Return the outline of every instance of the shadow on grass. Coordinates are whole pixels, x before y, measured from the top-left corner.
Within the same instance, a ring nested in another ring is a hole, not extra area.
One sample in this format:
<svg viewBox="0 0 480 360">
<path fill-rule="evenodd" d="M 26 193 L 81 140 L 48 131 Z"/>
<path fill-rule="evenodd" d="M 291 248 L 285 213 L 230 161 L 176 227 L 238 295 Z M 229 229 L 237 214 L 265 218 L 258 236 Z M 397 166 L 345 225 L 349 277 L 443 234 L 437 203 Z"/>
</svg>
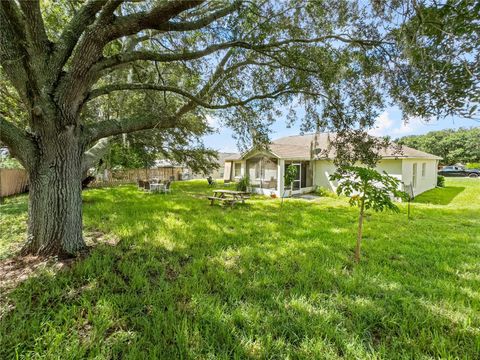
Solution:
<svg viewBox="0 0 480 360">
<path fill-rule="evenodd" d="M 414 203 L 418 203 L 438 205 L 448 205 L 452 202 L 455 197 L 465 190 L 465 187 L 455 186 L 449 186 L 442 188 L 437 188 L 433 189 L 421 194 L 415 198 Z"/>
<path fill-rule="evenodd" d="M 19 195 L 6 198 L 4 204 L 0 204 L 0 215 L 20 215 L 26 212 L 28 207 L 27 202 L 27 196 L 23 195 Z"/>
</svg>

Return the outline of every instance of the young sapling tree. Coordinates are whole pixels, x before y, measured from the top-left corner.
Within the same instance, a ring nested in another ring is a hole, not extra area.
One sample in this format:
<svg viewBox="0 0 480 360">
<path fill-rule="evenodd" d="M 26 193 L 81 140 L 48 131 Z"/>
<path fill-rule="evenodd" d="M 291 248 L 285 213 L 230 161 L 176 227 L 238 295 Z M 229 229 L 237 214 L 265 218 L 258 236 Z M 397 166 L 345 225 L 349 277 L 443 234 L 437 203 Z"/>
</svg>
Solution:
<svg viewBox="0 0 480 360">
<path fill-rule="evenodd" d="M 349 197 L 349 204 L 352 206 L 357 206 L 359 210 L 358 231 L 355 252 L 355 261 L 359 263 L 361 255 L 361 245 L 363 226 L 365 211 L 371 209 L 378 213 L 387 209 L 398 213 L 399 209 L 392 199 L 397 198 L 406 199 L 406 194 L 399 189 L 400 181 L 384 172 L 383 174 L 370 167 L 349 166 L 345 166 L 340 168 L 329 178 L 333 181 L 338 181 L 337 194 L 343 194 Z"/>
<path fill-rule="evenodd" d="M 284 177 L 284 188 L 290 188 L 290 195 L 292 194 L 293 190 L 293 184 L 296 178 L 297 178 L 298 170 L 296 165 L 290 164 L 287 168 Z M 282 203 L 283 205 L 283 200 L 285 196 L 285 189 L 282 198 Z"/>
</svg>

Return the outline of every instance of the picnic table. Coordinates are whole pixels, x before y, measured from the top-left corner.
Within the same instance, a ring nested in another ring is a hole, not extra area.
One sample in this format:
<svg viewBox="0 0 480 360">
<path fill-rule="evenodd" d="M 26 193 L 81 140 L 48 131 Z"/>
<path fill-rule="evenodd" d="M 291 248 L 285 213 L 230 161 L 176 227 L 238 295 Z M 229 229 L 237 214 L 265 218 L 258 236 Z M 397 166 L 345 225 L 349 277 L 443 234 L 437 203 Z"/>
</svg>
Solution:
<svg viewBox="0 0 480 360">
<path fill-rule="evenodd" d="M 225 190 L 213 190 L 213 196 L 209 196 L 208 198 L 211 202 L 211 205 L 214 205 L 215 201 L 221 202 L 222 203 L 227 204 L 233 207 L 237 202 L 245 203 L 245 199 L 249 199 L 249 193 L 241 191 Z"/>
</svg>

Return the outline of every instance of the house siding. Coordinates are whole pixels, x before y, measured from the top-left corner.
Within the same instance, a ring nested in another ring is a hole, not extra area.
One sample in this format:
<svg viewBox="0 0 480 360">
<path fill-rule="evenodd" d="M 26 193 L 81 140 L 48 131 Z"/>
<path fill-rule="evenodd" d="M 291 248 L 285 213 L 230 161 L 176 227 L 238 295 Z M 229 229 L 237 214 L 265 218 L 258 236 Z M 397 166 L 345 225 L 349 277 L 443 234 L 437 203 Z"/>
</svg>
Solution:
<svg viewBox="0 0 480 360">
<path fill-rule="evenodd" d="M 436 186 L 437 172 L 437 160 L 431 159 L 386 159 L 380 161 L 376 169 L 381 172 L 385 171 L 385 172 L 401 181 L 407 185 L 412 182 L 413 174 L 413 164 L 417 162 L 417 184 L 414 188 L 415 196 Z M 315 160 L 314 175 L 314 184 L 323 187 L 332 191 L 335 191 L 337 186 L 337 182 L 333 182 L 328 178 L 336 171 L 336 167 L 331 160 Z M 425 163 L 425 176 L 422 176 L 422 163 Z"/>
<path fill-rule="evenodd" d="M 223 178 L 226 180 L 234 181 L 238 181 L 243 177 L 245 176 L 246 168 L 246 161 L 243 160 L 233 161 L 228 160 L 227 162 L 231 163 L 228 173 L 225 173 Z M 240 175 L 238 176 L 235 175 L 235 170 L 236 166 L 240 166 Z"/>
<path fill-rule="evenodd" d="M 386 159 L 379 161 L 378 165 L 376 169 L 380 172 L 385 172 L 401 181 L 402 181 L 402 160 L 389 159 Z"/>
<path fill-rule="evenodd" d="M 337 181 L 330 181 L 330 175 L 334 174 L 337 168 L 332 161 L 326 160 L 315 160 L 314 163 L 314 185 L 325 188 L 332 191 L 335 191 L 337 186 Z"/>
<path fill-rule="evenodd" d="M 335 191 L 337 186 L 337 182 L 332 181 L 329 179 L 330 175 L 334 174 L 337 168 L 332 161 L 328 160 L 317 160 L 315 163 L 314 173 L 315 171 L 314 180 L 315 185 L 323 187 L 332 191 Z M 401 160 L 392 160 L 388 159 L 380 161 L 376 169 L 381 172 L 385 171 L 392 176 L 402 181 L 402 167 Z"/>
<path fill-rule="evenodd" d="M 414 195 L 417 195 L 435 187 L 437 182 L 437 172 L 438 160 L 432 159 L 422 159 L 402 159 L 402 165 L 403 181 L 405 185 L 412 184 L 413 180 L 413 165 L 417 163 L 417 178 L 416 185 L 414 185 Z M 425 163 L 425 176 L 422 176 L 422 164 Z"/>
</svg>

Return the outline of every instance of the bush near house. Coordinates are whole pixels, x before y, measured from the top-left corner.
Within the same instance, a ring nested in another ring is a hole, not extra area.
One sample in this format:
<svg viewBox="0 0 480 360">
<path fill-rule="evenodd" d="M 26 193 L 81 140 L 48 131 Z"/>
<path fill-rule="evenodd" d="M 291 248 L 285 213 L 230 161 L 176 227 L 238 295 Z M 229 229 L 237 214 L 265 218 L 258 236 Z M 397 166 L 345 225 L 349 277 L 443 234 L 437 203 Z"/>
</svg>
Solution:
<svg viewBox="0 0 480 360">
<path fill-rule="evenodd" d="M 314 193 L 317 195 L 321 197 L 336 197 L 337 195 L 333 192 L 329 190 L 322 186 L 317 186 Z"/>
<path fill-rule="evenodd" d="M 247 192 L 247 191 L 250 186 L 250 180 L 248 176 L 244 176 L 246 177 L 242 177 L 236 184 L 236 190 L 239 191 Z"/>
<path fill-rule="evenodd" d="M 444 187 L 445 185 L 445 177 L 441 175 L 438 175 L 437 178 L 437 187 Z"/>
</svg>

